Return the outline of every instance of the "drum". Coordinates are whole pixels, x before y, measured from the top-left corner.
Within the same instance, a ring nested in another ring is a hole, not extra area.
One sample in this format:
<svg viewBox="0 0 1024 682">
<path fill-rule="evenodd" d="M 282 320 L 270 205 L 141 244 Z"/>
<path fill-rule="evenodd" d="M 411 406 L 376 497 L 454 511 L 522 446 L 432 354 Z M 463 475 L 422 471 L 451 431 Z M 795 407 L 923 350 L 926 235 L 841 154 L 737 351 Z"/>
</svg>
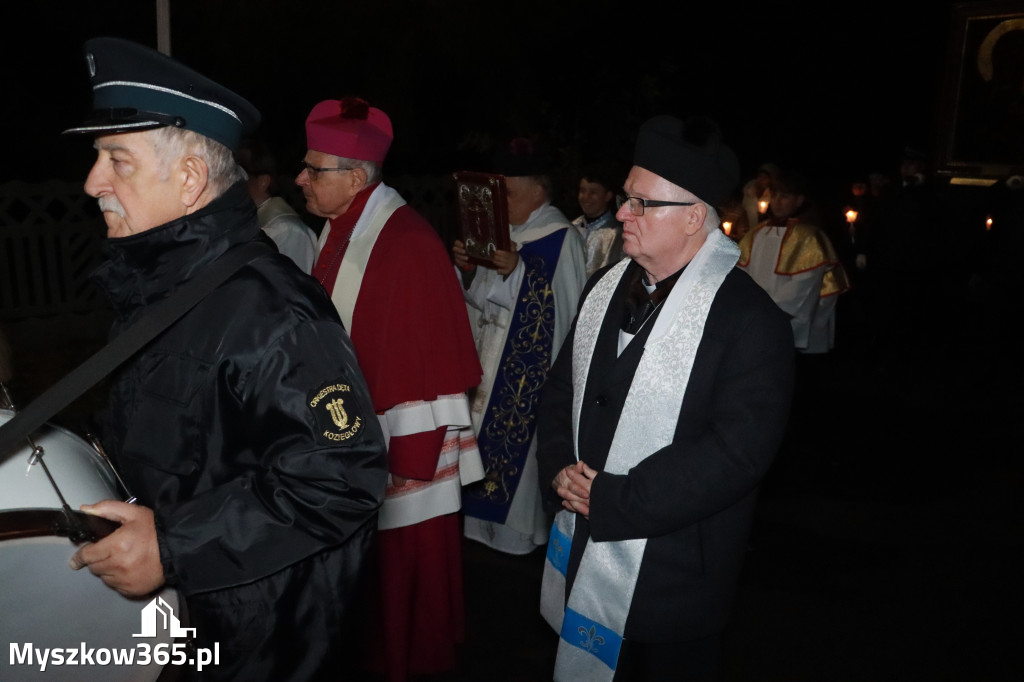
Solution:
<svg viewBox="0 0 1024 682">
<path fill-rule="evenodd" d="M 15 452 L 0 453 L 0 647 L 0 679 L 152 681 L 160 676 L 168 659 L 152 653 L 176 651 L 170 626 L 180 626 L 178 596 L 171 588 L 141 600 L 127 599 L 111 589 L 85 568 L 74 572 L 68 562 L 78 547 L 68 536 L 75 536 L 54 488 L 40 464 L 29 465 L 32 448 L 27 444 Z M 31 437 L 40 448 L 51 476 L 72 510 L 101 538 L 117 525 L 77 512 L 79 505 L 120 498 L 113 471 L 95 449 L 68 431 L 47 424 Z M 0 425 L 13 415 L 0 409 Z M 44 652 L 47 659 L 44 672 L 40 674 Z"/>
</svg>

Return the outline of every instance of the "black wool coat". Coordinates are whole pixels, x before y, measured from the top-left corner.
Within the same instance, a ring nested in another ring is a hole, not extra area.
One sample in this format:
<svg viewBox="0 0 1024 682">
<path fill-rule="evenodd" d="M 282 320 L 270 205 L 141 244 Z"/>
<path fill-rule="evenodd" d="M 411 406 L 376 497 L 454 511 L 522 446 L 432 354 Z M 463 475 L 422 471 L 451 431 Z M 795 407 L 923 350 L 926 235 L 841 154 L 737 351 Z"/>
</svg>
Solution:
<svg viewBox="0 0 1024 682">
<path fill-rule="evenodd" d="M 790 323 L 763 290 L 742 270 L 730 270 L 712 303 L 676 425 L 673 443 L 650 455 L 623 476 L 602 472 L 623 406 L 654 320 L 649 321 L 618 358 L 616 352 L 628 281 L 637 264 L 631 262 L 622 277 L 603 320 L 585 388 L 578 439 L 580 459 L 600 472 L 592 483 L 589 521 L 578 515 L 568 564 L 567 599 L 588 539 L 597 542 L 647 538 L 624 636 L 640 642 L 682 641 L 721 632 L 727 621 L 745 551 L 758 487 L 780 443 L 786 423 L 792 390 L 794 353 Z M 572 421 L 574 326 L 547 379 L 538 424 L 538 464 L 543 497 L 548 511 L 560 510 L 560 500 L 550 484 L 563 467 L 574 464 Z M 608 269 L 595 273 L 581 299 L 581 308 L 592 286 Z"/>
</svg>

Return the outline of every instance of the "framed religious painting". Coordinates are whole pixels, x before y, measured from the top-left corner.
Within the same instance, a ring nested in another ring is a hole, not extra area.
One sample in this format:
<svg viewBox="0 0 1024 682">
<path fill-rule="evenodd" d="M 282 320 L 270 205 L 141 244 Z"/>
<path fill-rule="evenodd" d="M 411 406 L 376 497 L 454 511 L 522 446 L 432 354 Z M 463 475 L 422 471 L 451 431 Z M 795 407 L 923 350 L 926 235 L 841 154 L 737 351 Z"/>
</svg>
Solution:
<svg viewBox="0 0 1024 682">
<path fill-rule="evenodd" d="M 988 185 L 1024 171 L 1024 0 L 999 0 L 988 2 L 960 3 L 953 6 L 950 44 L 944 78 L 940 110 L 937 170 L 955 183 Z"/>
<path fill-rule="evenodd" d="M 512 251 L 509 225 L 506 184 L 503 175 L 468 171 L 460 171 L 453 174 L 456 187 L 458 225 L 470 262 L 479 265 L 493 267 L 492 258 L 496 250 Z"/>
</svg>

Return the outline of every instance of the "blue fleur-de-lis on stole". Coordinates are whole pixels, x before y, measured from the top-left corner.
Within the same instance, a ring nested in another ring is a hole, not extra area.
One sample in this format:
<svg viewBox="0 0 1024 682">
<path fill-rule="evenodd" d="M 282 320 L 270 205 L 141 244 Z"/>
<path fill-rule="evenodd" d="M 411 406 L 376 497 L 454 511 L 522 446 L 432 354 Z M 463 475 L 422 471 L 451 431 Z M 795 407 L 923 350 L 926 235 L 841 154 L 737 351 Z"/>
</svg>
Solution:
<svg viewBox="0 0 1024 682">
<path fill-rule="evenodd" d="M 596 655 L 597 650 L 604 645 L 605 641 L 603 637 L 596 634 L 596 629 L 594 625 L 588 629 L 582 626 L 577 629 L 582 638 L 582 648 L 588 652 Z"/>
</svg>

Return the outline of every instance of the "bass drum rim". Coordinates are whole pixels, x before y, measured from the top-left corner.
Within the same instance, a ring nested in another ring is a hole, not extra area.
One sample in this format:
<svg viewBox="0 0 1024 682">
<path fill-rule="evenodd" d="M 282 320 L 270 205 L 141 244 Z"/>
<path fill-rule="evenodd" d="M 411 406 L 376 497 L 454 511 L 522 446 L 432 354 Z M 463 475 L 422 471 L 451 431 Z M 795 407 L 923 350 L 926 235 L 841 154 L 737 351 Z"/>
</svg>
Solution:
<svg viewBox="0 0 1024 682">
<path fill-rule="evenodd" d="M 159 596 L 172 610 L 181 625 L 188 625 L 183 600 L 170 586 L 140 599 L 128 599 L 110 588 L 86 569 L 75 571 L 68 564 L 80 545 L 68 538 L 72 526 L 40 464 L 26 469 L 32 450 L 27 444 L 0 457 L 0 564 L 0 640 L 41 649 L 136 649 L 143 642 L 153 646 L 183 642 L 161 628 L 153 638 L 136 636 L 146 631 L 142 611 Z M 70 506 L 119 498 L 113 472 L 92 446 L 66 429 L 46 424 L 33 435 L 33 441 L 44 449 L 43 459 Z M 177 680 L 185 666 L 165 665 L 55 665 L 49 664 L 41 675 L 38 663 L 12 665 L 13 655 L 0 657 L 0 679 L 44 679 L 89 682 L 149 682 Z M 72 509 L 70 519 L 93 530 L 96 537 L 103 537 L 117 528 L 117 524 Z M 14 413 L 0 409 L 0 423 L 5 423 Z"/>
</svg>

